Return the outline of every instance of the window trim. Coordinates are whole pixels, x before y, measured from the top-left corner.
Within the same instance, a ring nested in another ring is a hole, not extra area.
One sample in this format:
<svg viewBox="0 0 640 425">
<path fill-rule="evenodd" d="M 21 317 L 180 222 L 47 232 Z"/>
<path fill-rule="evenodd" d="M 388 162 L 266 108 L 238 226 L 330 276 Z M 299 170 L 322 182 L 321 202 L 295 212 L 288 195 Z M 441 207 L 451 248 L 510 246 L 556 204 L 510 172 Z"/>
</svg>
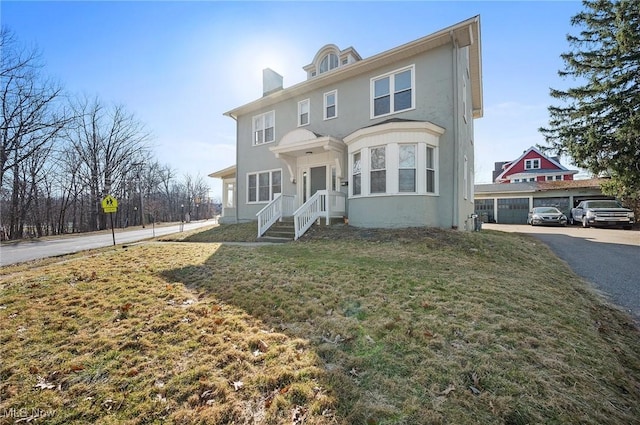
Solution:
<svg viewBox="0 0 640 425">
<path fill-rule="evenodd" d="M 324 120 L 328 120 L 333 119 L 338 117 L 338 90 L 336 89 L 331 91 L 324 93 L 323 98 L 323 118 Z M 332 105 L 328 105 L 327 102 L 327 97 L 333 94 L 334 96 L 334 104 Z M 327 109 L 331 106 L 335 107 L 334 108 L 334 115 L 330 117 L 327 114 Z"/>
<path fill-rule="evenodd" d="M 398 158 L 398 190 L 397 188 L 399 194 L 413 194 L 418 192 L 418 176 L 417 172 L 418 158 L 418 143 L 400 143 L 397 150 Z M 400 174 L 400 170 L 413 170 L 414 173 L 413 190 L 402 190 L 400 186 L 401 181 Z M 400 153 L 403 147 L 407 147 L 408 146 L 413 147 L 414 151 L 414 163 L 413 167 L 405 167 L 401 166 L 401 162 Z"/>
<path fill-rule="evenodd" d="M 463 75 L 463 98 L 462 102 L 463 108 L 463 115 L 464 123 L 468 123 L 467 104 L 467 74 Z"/>
<path fill-rule="evenodd" d="M 252 119 L 252 146 L 258 146 L 275 142 L 275 109 L 267 112 L 253 116 Z M 272 128 L 272 140 L 266 140 L 265 134 L 268 128 Z M 270 115 L 273 123 L 273 127 L 265 127 L 266 119 Z M 257 135 L 258 131 L 262 131 L 262 141 L 257 141 Z M 260 123 L 259 125 L 255 124 L 259 121 Z"/>
<path fill-rule="evenodd" d="M 350 169 L 350 173 L 352 181 L 351 188 L 351 196 L 358 196 L 358 197 L 363 195 L 362 190 L 362 165 L 363 157 L 362 150 L 358 150 L 351 154 Z M 355 176 L 358 176 L 360 180 L 359 192 L 355 193 L 356 186 L 355 183 Z M 356 162 L 355 163 L 355 158 L 356 154 L 360 156 L 359 161 L 359 166 L 357 171 L 354 166 Z"/>
<path fill-rule="evenodd" d="M 246 203 L 251 205 L 258 204 L 266 204 L 272 201 L 276 193 L 282 193 L 282 189 L 283 183 L 282 178 L 283 174 L 281 168 L 277 169 L 263 170 L 258 171 L 250 172 L 246 174 Z M 260 200 L 260 191 L 259 174 L 269 173 L 269 200 Z M 256 176 L 255 197 L 256 201 L 251 201 L 250 198 L 251 190 L 250 192 L 249 181 L 251 176 Z M 280 192 L 273 192 L 273 173 L 277 173 L 275 172 L 280 172 Z"/>
<path fill-rule="evenodd" d="M 308 98 L 298 102 L 298 127 L 306 126 L 310 124 L 310 99 Z M 303 108 L 305 104 L 307 109 L 306 115 L 307 113 L 307 121 L 306 123 L 302 123 L 302 114 L 303 116 L 302 108 Z"/>
<path fill-rule="evenodd" d="M 424 152 L 425 152 L 425 159 L 424 163 L 425 175 L 425 182 L 424 193 L 428 195 L 439 195 L 438 180 L 438 147 L 432 145 L 426 144 Z M 429 191 L 429 174 L 430 170 L 433 174 L 433 191 Z M 428 156 L 429 149 L 433 150 L 432 151 L 432 160 L 433 162 L 432 167 L 429 167 Z"/>
<path fill-rule="evenodd" d="M 468 189 L 469 181 L 468 159 L 466 155 L 464 155 L 463 162 L 464 162 L 463 169 L 463 185 L 464 199 L 468 201 L 469 193 L 469 187 Z"/>
<path fill-rule="evenodd" d="M 412 110 L 416 109 L 415 76 L 415 64 L 411 64 L 411 65 L 391 71 L 387 73 L 374 77 L 370 79 L 370 119 L 374 119 Z M 394 106 L 393 98 L 396 93 L 395 88 L 395 79 L 391 77 L 406 71 L 411 69 L 411 83 L 410 87 L 411 93 L 411 106 L 408 108 L 397 110 L 394 109 L 395 105 Z M 375 82 L 389 77 L 389 112 L 377 115 L 375 113 Z"/>
<path fill-rule="evenodd" d="M 388 178 L 387 174 L 388 166 L 387 153 L 389 144 L 382 145 L 372 146 L 368 148 L 369 156 L 369 165 L 368 169 L 369 177 L 369 182 L 368 193 L 372 195 L 378 195 L 387 193 L 387 186 Z M 374 169 L 372 162 L 373 158 L 372 151 L 376 149 L 384 149 L 384 168 L 377 169 L 379 168 Z M 380 172 L 384 172 L 384 190 L 374 192 L 372 184 L 373 184 L 372 174 L 375 172 Z"/>
<path fill-rule="evenodd" d="M 524 168 L 525 170 L 529 170 L 540 169 L 541 167 L 541 162 L 540 158 L 533 158 L 529 159 L 525 159 L 524 164 Z"/>
</svg>

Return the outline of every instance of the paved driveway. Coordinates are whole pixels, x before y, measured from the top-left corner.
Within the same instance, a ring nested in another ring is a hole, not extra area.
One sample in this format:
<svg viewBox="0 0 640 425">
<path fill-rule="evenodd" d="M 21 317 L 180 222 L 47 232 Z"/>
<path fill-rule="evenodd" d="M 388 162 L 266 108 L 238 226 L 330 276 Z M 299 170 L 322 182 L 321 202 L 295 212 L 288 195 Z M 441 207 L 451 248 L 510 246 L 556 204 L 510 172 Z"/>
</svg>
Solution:
<svg viewBox="0 0 640 425">
<path fill-rule="evenodd" d="M 632 314 L 640 322 L 640 232 L 615 229 L 589 228 L 585 229 L 580 227 L 568 226 L 563 228 L 515 225 L 483 224 L 483 229 L 487 229 L 531 234 L 549 246 L 556 255 L 565 261 L 579 275 L 591 283 L 599 290 L 609 297 L 611 301 Z"/>
</svg>

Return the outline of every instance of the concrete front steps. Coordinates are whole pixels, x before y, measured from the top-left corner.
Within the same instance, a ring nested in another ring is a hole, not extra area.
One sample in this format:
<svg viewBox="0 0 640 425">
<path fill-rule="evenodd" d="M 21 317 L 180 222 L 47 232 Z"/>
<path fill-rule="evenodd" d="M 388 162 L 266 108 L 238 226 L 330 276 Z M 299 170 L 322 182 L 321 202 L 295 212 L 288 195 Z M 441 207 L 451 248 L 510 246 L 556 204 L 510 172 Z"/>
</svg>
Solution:
<svg viewBox="0 0 640 425">
<path fill-rule="evenodd" d="M 258 241 L 265 242 L 286 242 L 293 241 L 295 237 L 295 229 L 293 217 L 288 217 L 275 223 L 268 229 L 262 237 L 258 238 Z M 344 222 L 344 218 L 330 218 L 330 224 L 340 223 Z M 319 225 L 324 226 L 326 221 L 322 218 L 312 225 L 314 226 Z"/>
<path fill-rule="evenodd" d="M 281 221 L 276 222 L 268 229 L 262 237 L 258 238 L 259 241 L 264 242 L 286 242 L 293 241 L 295 237 L 295 232 L 294 221 L 292 217 L 288 218 L 285 218 Z"/>
</svg>

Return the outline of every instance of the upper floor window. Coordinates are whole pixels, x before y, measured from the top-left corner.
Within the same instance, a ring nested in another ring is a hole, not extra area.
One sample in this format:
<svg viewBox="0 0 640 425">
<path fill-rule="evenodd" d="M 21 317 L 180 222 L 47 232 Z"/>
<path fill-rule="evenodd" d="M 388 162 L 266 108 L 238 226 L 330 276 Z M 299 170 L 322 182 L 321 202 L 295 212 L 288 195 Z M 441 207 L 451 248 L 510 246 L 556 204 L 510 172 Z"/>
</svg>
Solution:
<svg viewBox="0 0 640 425">
<path fill-rule="evenodd" d="M 371 79 L 371 114 L 372 118 L 414 108 L 414 66 L 411 67 L 403 69 L 375 78 Z"/>
<path fill-rule="evenodd" d="M 259 115 L 253 117 L 253 144 L 258 145 L 275 141 L 275 111 L 271 111 L 266 113 Z"/>
<path fill-rule="evenodd" d="M 329 119 L 337 117 L 337 90 L 335 90 L 324 94 L 324 120 Z"/>
<path fill-rule="evenodd" d="M 386 193 L 386 149 L 383 145 L 383 147 L 370 148 L 370 193 Z"/>
<path fill-rule="evenodd" d="M 319 72 L 319 73 L 323 73 L 338 67 L 339 62 L 338 57 L 335 53 L 330 53 L 323 57 L 323 58 L 320 63 Z"/>
<path fill-rule="evenodd" d="M 540 169 L 540 159 L 538 158 L 534 159 L 531 159 L 525 160 L 525 168 L 526 170 L 533 169 Z"/>
<path fill-rule="evenodd" d="M 309 124 L 310 110 L 310 101 L 311 100 L 308 99 L 298 102 L 298 126 L 303 126 Z"/>
</svg>

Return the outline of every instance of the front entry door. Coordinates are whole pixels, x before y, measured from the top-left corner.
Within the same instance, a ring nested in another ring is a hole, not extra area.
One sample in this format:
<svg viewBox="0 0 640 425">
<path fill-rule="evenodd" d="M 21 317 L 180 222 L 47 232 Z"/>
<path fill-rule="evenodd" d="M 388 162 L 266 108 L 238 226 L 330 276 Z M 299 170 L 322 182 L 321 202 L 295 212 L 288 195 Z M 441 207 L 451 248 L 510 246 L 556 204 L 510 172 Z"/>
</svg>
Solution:
<svg viewBox="0 0 640 425">
<path fill-rule="evenodd" d="M 318 167 L 312 167 L 308 169 L 303 169 L 301 174 L 302 180 L 302 200 L 304 204 L 317 190 L 326 190 L 326 166 L 320 166 Z"/>
<path fill-rule="evenodd" d="M 326 166 L 322 166 L 320 167 L 312 167 L 310 170 L 310 196 L 312 196 L 316 191 L 321 190 L 326 190 Z"/>
</svg>

